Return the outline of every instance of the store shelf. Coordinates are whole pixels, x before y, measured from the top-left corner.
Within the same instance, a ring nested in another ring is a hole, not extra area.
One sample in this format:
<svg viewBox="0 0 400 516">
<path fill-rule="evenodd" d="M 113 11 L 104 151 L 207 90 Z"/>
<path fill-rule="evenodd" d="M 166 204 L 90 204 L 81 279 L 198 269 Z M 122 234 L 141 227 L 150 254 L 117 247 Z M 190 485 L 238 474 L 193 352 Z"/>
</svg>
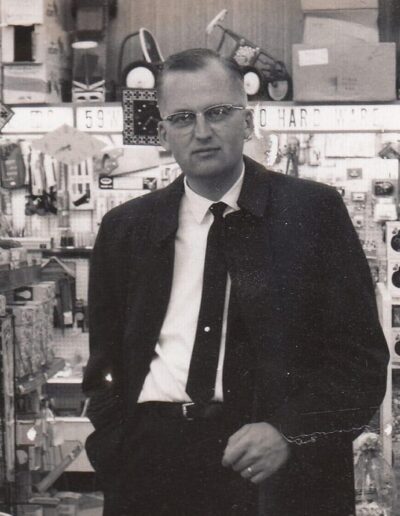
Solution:
<svg viewBox="0 0 400 516">
<path fill-rule="evenodd" d="M 85 247 L 81 248 L 71 247 L 67 247 L 63 248 L 56 248 L 51 250 L 47 249 L 42 251 L 43 258 L 48 258 L 54 256 L 61 258 L 89 258 L 92 251 L 92 247 Z"/>
<path fill-rule="evenodd" d="M 47 383 L 52 384 L 81 384 L 83 379 L 81 375 L 80 377 L 54 377 L 50 379 L 49 379 Z"/>
<path fill-rule="evenodd" d="M 0 270 L 0 292 L 6 292 L 32 283 L 40 279 L 40 266 L 27 266 L 16 269 L 10 270 Z"/>
<path fill-rule="evenodd" d="M 36 373 L 27 379 L 17 380 L 17 385 L 16 387 L 19 394 L 26 394 L 34 391 L 43 385 L 48 382 L 49 378 L 50 378 L 65 367 L 65 363 L 64 359 L 60 358 L 55 358 L 53 362 L 47 366 L 43 368 L 43 371 Z"/>
</svg>

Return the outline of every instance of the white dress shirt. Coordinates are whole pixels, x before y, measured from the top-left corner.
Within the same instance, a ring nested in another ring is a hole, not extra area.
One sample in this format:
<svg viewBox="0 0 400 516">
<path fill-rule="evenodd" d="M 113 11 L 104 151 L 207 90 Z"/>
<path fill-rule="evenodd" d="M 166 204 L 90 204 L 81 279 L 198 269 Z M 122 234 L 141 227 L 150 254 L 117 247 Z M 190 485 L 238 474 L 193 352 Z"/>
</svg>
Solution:
<svg viewBox="0 0 400 516">
<path fill-rule="evenodd" d="M 149 401 L 190 402 L 191 400 L 185 390 L 197 326 L 201 300 L 205 257 L 208 233 L 214 217 L 208 209 L 214 202 L 197 194 L 189 187 L 185 178 L 185 190 L 181 202 L 179 214 L 179 224 L 175 240 L 175 252 L 172 288 L 167 311 L 155 349 L 155 353 L 150 365 L 150 370 L 145 379 L 138 401 L 139 403 Z M 223 401 L 223 391 L 222 378 L 226 336 L 227 316 L 231 283 L 228 274 L 223 320 L 221 342 L 216 381 L 214 400 Z M 237 203 L 243 182 L 244 167 L 241 176 L 219 201 L 228 204 L 223 216 L 240 209 Z"/>
</svg>

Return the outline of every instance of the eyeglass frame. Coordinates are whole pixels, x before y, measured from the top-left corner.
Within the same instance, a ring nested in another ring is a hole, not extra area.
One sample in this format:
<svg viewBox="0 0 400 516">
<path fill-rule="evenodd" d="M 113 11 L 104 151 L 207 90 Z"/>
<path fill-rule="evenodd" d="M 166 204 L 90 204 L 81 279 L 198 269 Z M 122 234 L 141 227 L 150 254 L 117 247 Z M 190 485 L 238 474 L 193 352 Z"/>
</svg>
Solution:
<svg viewBox="0 0 400 516">
<path fill-rule="evenodd" d="M 218 104 L 210 106 L 199 111 L 185 110 L 176 112 L 166 116 L 160 120 L 165 121 L 172 123 L 172 127 L 179 129 L 192 129 L 198 116 L 202 115 L 207 122 L 211 124 L 221 122 L 222 120 L 215 122 L 209 120 L 204 116 L 207 111 L 214 108 L 223 107 L 228 107 L 232 110 L 246 110 L 246 106 L 235 105 L 229 103 L 225 104 Z M 192 114 L 196 116 L 191 123 L 186 126 L 179 127 L 175 126 L 171 118 L 176 115 L 180 115 L 181 114 Z"/>
</svg>

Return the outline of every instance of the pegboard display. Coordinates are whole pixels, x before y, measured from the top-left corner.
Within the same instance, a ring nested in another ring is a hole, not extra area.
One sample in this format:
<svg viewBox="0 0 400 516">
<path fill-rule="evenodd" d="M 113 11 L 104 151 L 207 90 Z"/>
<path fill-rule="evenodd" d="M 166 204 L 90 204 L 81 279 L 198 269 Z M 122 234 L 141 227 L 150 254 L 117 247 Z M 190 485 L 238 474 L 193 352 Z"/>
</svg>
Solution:
<svg viewBox="0 0 400 516">
<path fill-rule="evenodd" d="M 387 270 L 386 247 L 384 237 L 386 222 L 398 219 L 399 195 L 398 181 L 399 173 L 399 159 L 386 159 L 382 152 L 386 144 L 380 134 L 340 134 L 334 133 L 319 134 L 295 133 L 293 134 L 260 134 L 245 145 L 245 152 L 268 167 L 280 173 L 325 183 L 334 187 L 341 194 L 370 265 L 374 280 L 385 282 Z"/>
</svg>

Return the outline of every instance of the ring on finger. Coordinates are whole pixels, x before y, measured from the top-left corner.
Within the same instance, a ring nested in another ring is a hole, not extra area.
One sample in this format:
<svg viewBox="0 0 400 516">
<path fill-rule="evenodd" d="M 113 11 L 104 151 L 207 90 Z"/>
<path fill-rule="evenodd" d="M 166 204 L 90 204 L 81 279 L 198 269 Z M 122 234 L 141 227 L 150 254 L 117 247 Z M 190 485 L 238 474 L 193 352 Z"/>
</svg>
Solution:
<svg viewBox="0 0 400 516">
<path fill-rule="evenodd" d="M 251 477 L 253 474 L 253 470 L 251 466 L 250 466 L 246 468 L 246 472 L 249 477 Z"/>
</svg>

